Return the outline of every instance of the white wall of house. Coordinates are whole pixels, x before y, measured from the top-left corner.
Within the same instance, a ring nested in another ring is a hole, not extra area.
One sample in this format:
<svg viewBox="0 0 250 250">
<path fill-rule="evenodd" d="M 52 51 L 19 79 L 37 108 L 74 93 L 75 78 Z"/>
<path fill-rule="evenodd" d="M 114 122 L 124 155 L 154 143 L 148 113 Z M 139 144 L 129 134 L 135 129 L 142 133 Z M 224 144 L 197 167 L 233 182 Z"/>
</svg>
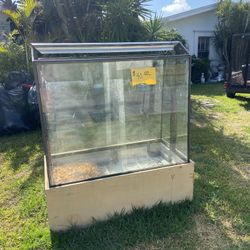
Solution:
<svg viewBox="0 0 250 250">
<path fill-rule="evenodd" d="M 187 46 L 191 55 L 195 55 L 198 56 L 198 45 L 199 37 L 209 37 L 209 59 L 211 60 L 211 64 L 215 66 L 221 63 L 221 59 L 216 50 L 213 41 L 215 27 L 217 22 L 216 11 L 216 7 L 215 5 L 207 9 L 206 11 L 206 7 L 200 10 L 201 11 L 192 10 L 185 13 L 181 13 L 173 16 L 171 16 L 165 19 L 166 20 L 165 24 L 167 28 L 174 28 L 184 37 L 187 42 Z"/>
</svg>

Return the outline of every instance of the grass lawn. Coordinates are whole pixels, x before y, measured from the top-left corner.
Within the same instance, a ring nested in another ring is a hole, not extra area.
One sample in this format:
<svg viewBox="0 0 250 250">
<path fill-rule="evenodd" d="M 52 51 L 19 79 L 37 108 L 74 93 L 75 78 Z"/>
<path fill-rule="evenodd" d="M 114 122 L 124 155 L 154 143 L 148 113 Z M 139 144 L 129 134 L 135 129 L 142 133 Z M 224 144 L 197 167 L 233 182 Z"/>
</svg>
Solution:
<svg viewBox="0 0 250 250">
<path fill-rule="evenodd" d="M 158 204 L 150 210 L 142 209 L 135 209 L 132 214 L 115 215 L 106 222 L 97 222 L 91 227 L 84 229 L 74 228 L 67 232 L 59 234 L 51 233 L 48 227 L 46 205 L 44 194 L 43 173 L 43 155 L 40 132 L 35 132 L 10 136 L 0 137 L 0 249 L 123 249 L 250 249 L 250 95 L 240 95 L 233 99 L 225 97 L 222 84 L 212 84 L 208 85 L 192 85 L 192 103 L 193 109 L 191 117 L 191 157 L 196 163 L 196 171 L 194 197 L 194 201 L 173 205 Z"/>
</svg>

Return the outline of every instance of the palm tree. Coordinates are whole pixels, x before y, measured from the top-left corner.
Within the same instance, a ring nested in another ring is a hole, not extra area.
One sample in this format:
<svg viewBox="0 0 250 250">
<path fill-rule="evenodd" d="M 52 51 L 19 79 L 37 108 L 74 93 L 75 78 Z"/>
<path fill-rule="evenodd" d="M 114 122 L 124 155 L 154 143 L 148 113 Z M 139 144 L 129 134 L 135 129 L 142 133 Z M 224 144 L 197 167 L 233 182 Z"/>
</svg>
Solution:
<svg viewBox="0 0 250 250">
<path fill-rule="evenodd" d="M 145 29 L 143 25 L 141 20 L 145 20 L 146 18 L 150 16 L 150 11 L 146 7 L 146 3 L 150 1 L 146 0 L 117 0 L 115 1 L 109 0 L 104 7 L 104 23 L 103 32 L 104 40 L 109 41 L 137 41 L 142 39 L 145 33 Z"/>
<path fill-rule="evenodd" d="M 152 18 L 151 16 L 150 19 L 144 22 L 144 24 L 146 31 L 145 40 L 150 41 L 180 41 L 185 47 L 186 43 L 186 42 L 184 38 L 174 29 L 167 29 L 165 26 L 161 16 L 157 16 L 155 13 L 155 16 Z"/>
<path fill-rule="evenodd" d="M 101 40 L 101 36 L 102 16 L 103 16 L 102 9 L 105 4 L 107 0 L 54 0 L 55 5 L 59 18 L 60 16 L 63 32 L 68 35 L 68 39 L 79 42 L 97 42 Z"/>
<path fill-rule="evenodd" d="M 164 34 L 165 34 L 163 30 L 163 25 L 162 18 L 157 16 L 155 13 L 154 19 L 150 17 L 149 21 L 146 21 L 144 25 L 145 25 L 146 31 L 147 31 L 146 40 L 151 41 L 165 40 L 164 39 Z"/>
<path fill-rule="evenodd" d="M 29 59 L 28 46 L 32 39 L 32 29 L 35 19 L 36 15 L 35 10 L 38 6 L 38 2 L 35 0 L 22 0 L 18 2 L 18 6 L 15 10 L 11 9 L 3 9 L 2 12 L 11 19 L 11 20 L 15 25 L 24 43 L 25 48 L 26 58 L 27 69 L 29 69 Z"/>
<path fill-rule="evenodd" d="M 57 41 L 63 41 L 66 36 L 65 30 L 63 28 L 63 21 L 60 17 L 58 13 L 58 10 L 56 6 L 56 0 L 39 0 L 39 4 L 40 4 L 37 16 L 36 17 L 33 27 L 33 32 L 36 38 L 37 39 L 35 40 L 48 42 L 48 41 L 52 42 Z"/>
</svg>

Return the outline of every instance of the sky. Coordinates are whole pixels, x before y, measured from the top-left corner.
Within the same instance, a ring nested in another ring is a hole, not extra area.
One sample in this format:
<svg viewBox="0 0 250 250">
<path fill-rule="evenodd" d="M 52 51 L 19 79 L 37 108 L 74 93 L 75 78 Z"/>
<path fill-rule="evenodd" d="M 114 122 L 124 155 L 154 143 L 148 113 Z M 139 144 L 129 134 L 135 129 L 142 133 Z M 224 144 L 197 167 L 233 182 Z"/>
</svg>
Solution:
<svg viewBox="0 0 250 250">
<path fill-rule="evenodd" d="M 162 15 L 163 16 L 167 16 L 175 14 L 192 9 L 207 5 L 212 4 L 217 2 L 217 0 L 151 0 L 148 4 L 150 9 L 155 12 Z"/>
</svg>

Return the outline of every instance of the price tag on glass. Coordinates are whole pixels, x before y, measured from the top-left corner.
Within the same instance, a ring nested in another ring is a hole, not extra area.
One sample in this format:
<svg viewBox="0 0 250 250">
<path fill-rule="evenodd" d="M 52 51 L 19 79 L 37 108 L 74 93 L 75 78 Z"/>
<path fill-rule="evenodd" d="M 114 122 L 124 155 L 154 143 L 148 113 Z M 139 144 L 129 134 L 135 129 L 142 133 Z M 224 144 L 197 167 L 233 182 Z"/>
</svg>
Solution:
<svg viewBox="0 0 250 250">
<path fill-rule="evenodd" d="M 142 84 L 149 85 L 155 85 L 156 83 L 156 68 L 154 67 L 147 67 L 143 68 L 131 68 L 131 85 L 134 86 Z"/>
</svg>

